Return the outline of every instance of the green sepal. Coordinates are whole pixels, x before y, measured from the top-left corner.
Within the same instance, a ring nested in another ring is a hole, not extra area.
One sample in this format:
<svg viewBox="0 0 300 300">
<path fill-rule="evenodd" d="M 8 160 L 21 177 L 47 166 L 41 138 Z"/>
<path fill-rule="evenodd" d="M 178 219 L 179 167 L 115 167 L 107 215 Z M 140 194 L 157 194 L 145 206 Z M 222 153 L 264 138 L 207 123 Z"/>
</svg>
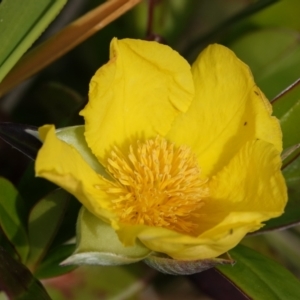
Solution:
<svg viewBox="0 0 300 300">
<path fill-rule="evenodd" d="M 225 265 L 227 264 L 234 265 L 235 261 L 228 255 L 224 258 L 218 257 L 220 258 L 214 258 L 198 260 L 176 260 L 171 258 L 166 255 L 159 253 L 153 253 L 147 257 L 144 261 L 147 265 L 165 274 L 174 275 L 189 275 L 201 272 L 220 265 Z"/>
<path fill-rule="evenodd" d="M 152 252 L 138 241 L 134 246 L 126 247 L 121 243 L 115 230 L 108 224 L 95 216 L 83 207 L 79 213 L 77 227 L 77 246 L 74 254 L 65 260 L 62 264 L 65 265 L 73 264 L 80 265 L 106 265 L 110 266 L 115 265 L 120 265 L 134 263 L 144 259 Z"/>
</svg>

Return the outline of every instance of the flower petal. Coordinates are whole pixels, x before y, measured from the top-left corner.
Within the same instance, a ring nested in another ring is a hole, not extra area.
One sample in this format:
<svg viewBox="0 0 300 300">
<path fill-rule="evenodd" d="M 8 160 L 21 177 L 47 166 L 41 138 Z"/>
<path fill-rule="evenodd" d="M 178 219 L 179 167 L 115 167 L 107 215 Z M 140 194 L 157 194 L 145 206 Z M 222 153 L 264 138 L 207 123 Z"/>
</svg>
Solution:
<svg viewBox="0 0 300 300">
<path fill-rule="evenodd" d="M 122 149 L 127 149 L 133 139 L 154 137 L 158 134 L 164 136 L 169 130 L 174 119 L 179 113 L 187 110 L 193 98 L 194 93 L 193 80 L 188 63 L 176 52 L 167 46 L 161 45 L 155 42 L 149 42 L 128 39 L 122 40 L 113 39 L 111 44 L 110 61 L 96 72 L 90 83 L 89 102 L 81 113 L 85 117 L 86 127 L 86 139 L 88 144 L 101 163 L 105 165 L 106 157 L 115 144 Z"/>
<path fill-rule="evenodd" d="M 101 175 L 111 180 L 111 178 L 102 165 L 98 161 L 91 151 L 86 142 L 84 135 L 85 127 L 82 125 L 78 126 L 74 126 L 56 129 L 56 136 L 61 140 L 74 147 L 78 151 L 80 155 L 83 159 L 96 173 Z"/>
<path fill-rule="evenodd" d="M 138 238 L 145 246 L 154 251 L 165 253 L 175 259 L 192 260 L 216 257 L 234 247 L 248 233 L 256 230 L 263 226 L 261 222 L 282 214 L 287 200 L 286 186 L 280 170 L 281 162 L 278 150 L 273 145 L 263 141 L 257 140 L 245 144 L 238 153 L 223 170 L 213 177 L 210 184 L 211 197 L 200 210 L 201 216 L 198 221 L 199 227 L 199 237 L 193 237 L 181 234 L 167 229 L 142 226 L 120 227 L 118 234 L 121 240 L 126 244 L 134 243 L 134 239 Z"/>
<path fill-rule="evenodd" d="M 108 212 L 111 203 L 109 197 L 104 191 L 107 184 L 105 180 L 92 169 L 83 159 L 76 149 L 72 146 L 58 139 L 55 134 L 55 127 L 52 125 L 45 125 L 38 130 L 44 143 L 38 154 L 35 166 L 36 175 L 47 179 L 63 188 L 72 194 L 90 211 L 99 217 L 105 220 L 114 219 L 114 216 Z"/>
<path fill-rule="evenodd" d="M 242 224 L 238 223 L 236 225 L 237 227 L 230 236 L 228 229 L 223 235 L 207 237 L 192 237 L 170 230 L 163 228 L 158 228 L 140 225 L 124 227 L 120 228 L 117 232 L 121 241 L 126 245 L 130 246 L 134 244 L 134 238 L 138 238 L 146 247 L 154 251 L 166 254 L 175 259 L 184 260 L 193 260 L 206 259 L 216 257 L 224 253 L 238 244 L 245 235 L 254 228 L 253 224 L 247 224 L 246 222 Z M 260 226 L 256 225 L 255 229 L 259 229 Z"/>
<path fill-rule="evenodd" d="M 181 114 L 175 121 L 167 137 L 178 145 L 185 144 L 191 147 L 197 155 L 199 163 L 204 175 L 208 176 L 215 173 L 224 167 L 245 142 L 257 138 L 270 142 L 281 152 L 282 146 L 282 137 L 279 123 L 276 118 L 270 116 L 272 111 L 270 104 L 263 94 L 255 84 L 249 68 L 235 56 L 232 51 L 220 45 L 212 45 L 205 49 L 199 56 L 193 65 L 192 69 L 195 85 L 195 98 L 187 113 Z"/>
</svg>

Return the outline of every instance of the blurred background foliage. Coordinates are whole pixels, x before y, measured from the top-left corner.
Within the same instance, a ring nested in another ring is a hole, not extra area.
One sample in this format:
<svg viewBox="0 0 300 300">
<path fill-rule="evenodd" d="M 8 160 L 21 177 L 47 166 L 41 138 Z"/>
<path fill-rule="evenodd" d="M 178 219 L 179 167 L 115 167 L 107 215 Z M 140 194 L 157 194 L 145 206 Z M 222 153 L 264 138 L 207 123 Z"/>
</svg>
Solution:
<svg viewBox="0 0 300 300">
<path fill-rule="evenodd" d="M 298 83 L 278 98 L 275 97 L 300 77 L 300 0 L 145 0 L 38 73 L 4 93 L 0 99 L 0 121 L 39 126 L 50 122 L 58 127 L 76 125 L 84 122 L 77 114 L 87 101 L 89 80 L 98 68 L 108 60 L 109 44 L 112 37 L 157 40 L 169 45 L 181 53 L 191 63 L 202 49 L 210 43 L 221 43 L 232 49 L 239 57 L 250 66 L 257 84 L 272 102 L 274 113 L 279 119 L 283 130 L 284 150 L 300 143 L 300 88 Z M 0 259 L 7 261 L 13 259 L 22 274 L 28 274 L 20 279 L 19 285 L 25 284 L 34 295 L 41 295 L 36 299 L 49 299 L 41 285 L 31 274 L 41 280 L 52 299 L 225 299 L 221 288 L 219 292 L 214 287 L 223 284 L 215 269 L 190 277 L 179 276 L 178 278 L 155 273 L 142 263 L 126 267 L 82 267 L 70 273 L 73 267 L 61 267 L 59 263 L 69 256 L 74 249 L 75 224 L 79 206 L 75 199 L 52 184 L 34 176 L 32 160 L 10 146 L 27 151 L 30 143 L 34 152 L 39 145 L 31 145 L 31 140 L 28 145 L 20 145 L 16 132 L 12 134 L 9 128 L 1 126 L 0 134 L 10 145 L 0 139 Z M 0 75 L 5 75 L 32 43 L 32 49 L 42 43 L 65 26 L 106 1 L 99 0 L 40 1 L 42 15 L 35 20 L 31 16 L 38 6 L 30 0 L 4 0 L 0 3 L 0 41 L 2 46 L 9 38 L 17 40 L 23 31 L 26 37 L 8 49 L 0 47 Z M 273 231 L 264 235 L 249 236 L 242 243 L 275 260 L 300 278 L 300 229 L 296 226 L 284 231 Z M 285 215 L 268 223 L 262 231 L 272 230 L 298 224 L 300 220 L 300 160 L 297 146 L 284 162 L 284 173 L 289 188 L 289 203 Z M 20 290 L 14 295 L 12 285 L 1 278 L 0 286 L 12 299 L 35 299 L 35 298 L 22 298 L 25 292 Z M 259 297 L 259 291 L 241 289 L 246 293 L 233 298 L 234 291 L 228 299 L 272 299 Z M 14 12 L 25 10 L 29 15 L 22 14 L 23 18 L 14 19 Z M 298 299 L 292 295 L 275 294 L 279 299 Z M 239 256 L 241 252 L 251 256 L 243 247 L 231 254 Z M 0 274 L 10 269 L 0 263 Z M 212 278 L 216 282 L 210 287 L 207 279 Z M 40 30 L 30 31 L 38 22 Z M 294 287 L 281 283 L 286 290 Z M 250 271 L 240 269 L 240 275 Z"/>
</svg>

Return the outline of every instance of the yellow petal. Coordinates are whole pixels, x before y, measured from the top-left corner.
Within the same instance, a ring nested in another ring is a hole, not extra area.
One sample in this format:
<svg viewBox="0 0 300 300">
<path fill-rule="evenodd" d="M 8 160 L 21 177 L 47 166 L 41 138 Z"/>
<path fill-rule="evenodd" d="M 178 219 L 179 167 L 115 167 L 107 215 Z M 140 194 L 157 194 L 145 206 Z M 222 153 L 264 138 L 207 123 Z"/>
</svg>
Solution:
<svg viewBox="0 0 300 300">
<path fill-rule="evenodd" d="M 257 224 L 249 224 L 245 223 L 235 223 L 236 228 L 234 230 L 232 235 L 228 230 L 221 235 L 206 237 L 198 236 L 200 237 L 192 237 L 177 232 L 162 228 L 158 228 L 146 226 L 130 226 L 121 228 L 117 232 L 121 241 L 128 246 L 133 245 L 132 240 L 137 237 L 146 247 L 154 251 L 164 253 L 175 259 L 184 260 L 196 260 L 216 257 L 224 253 L 237 245 L 248 232 L 254 229 L 259 229 L 261 226 Z"/>
<path fill-rule="evenodd" d="M 249 68 L 235 56 L 232 51 L 220 45 L 212 45 L 205 49 L 199 56 L 192 67 L 192 71 L 195 84 L 195 98 L 187 113 L 181 114 L 175 121 L 167 137 L 178 145 L 185 144 L 191 147 L 197 156 L 204 175 L 208 176 L 215 173 L 225 166 L 245 142 L 257 138 L 270 142 L 281 152 L 282 137 L 279 123 L 276 118 L 270 116 L 271 112 L 271 106 L 263 94 L 255 84 Z"/>
<path fill-rule="evenodd" d="M 122 40 L 112 39 L 110 54 L 110 61 L 96 72 L 90 83 L 89 102 L 81 114 L 85 117 L 86 127 L 86 139 L 89 146 L 103 165 L 109 152 L 115 144 L 123 150 L 127 148 L 135 139 L 154 137 L 158 134 L 164 136 L 169 130 L 174 119 L 179 113 L 187 110 L 193 98 L 194 88 L 189 64 L 176 52 L 167 46 L 162 45 L 155 42 L 149 42 L 128 39 Z"/>
<path fill-rule="evenodd" d="M 55 134 L 55 127 L 51 125 L 45 125 L 39 129 L 40 136 L 44 143 L 38 154 L 35 166 L 36 177 L 37 176 L 45 178 L 63 188 L 72 194 L 90 211 L 97 216 L 105 220 L 113 219 L 114 216 L 106 210 L 110 208 L 111 199 L 104 191 L 107 184 L 106 181 L 91 168 L 83 159 L 77 150 L 72 146 L 58 139 Z"/>
<path fill-rule="evenodd" d="M 267 214 L 269 218 L 277 216 L 283 212 L 287 199 L 286 185 L 281 170 L 281 161 L 279 152 L 272 144 L 259 140 L 248 142 L 248 143 L 242 147 L 238 154 L 232 159 L 228 165 L 211 180 L 210 185 L 211 197 L 213 201 L 208 202 L 204 209 L 207 214 L 211 212 L 242 211 L 248 212 L 259 211 Z"/>
<path fill-rule="evenodd" d="M 134 239 L 138 238 L 145 246 L 154 251 L 165 253 L 176 259 L 190 260 L 210 258 L 218 256 L 234 247 L 247 233 L 258 229 L 262 226 L 261 222 L 282 214 L 287 200 L 286 186 L 280 170 L 281 162 L 278 150 L 273 145 L 263 141 L 257 140 L 246 143 L 230 163 L 213 178 L 210 183 L 211 198 L 205 201 L 205 205 L 198 211 L 201 215 L 198 220 L 199 230 L 199 237 L 192 237 L 166 229 L 143 226 L 120 226 L 118 233 L 121 240 L 126 244 L 134 243 Z"/>
</svg>

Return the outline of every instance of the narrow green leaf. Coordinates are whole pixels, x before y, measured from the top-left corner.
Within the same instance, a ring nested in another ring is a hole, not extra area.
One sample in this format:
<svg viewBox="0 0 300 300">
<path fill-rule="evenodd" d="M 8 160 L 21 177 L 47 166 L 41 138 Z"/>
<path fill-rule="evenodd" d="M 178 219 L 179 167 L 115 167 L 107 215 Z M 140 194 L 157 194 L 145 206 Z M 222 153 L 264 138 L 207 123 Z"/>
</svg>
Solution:
<svg viewBox="0 0 300 300">
<path fill-rule="evenodd" d="M 23 200 L 14 186 L 9 181 L 5 179 L 0 177 L 0 224 L 3 231 L 7 237 L 9 241 L 13 244 L 18 254 L 20 255 L 21 261 L 25 262 L 28 254 L 29 249 L 28 240 L 27 234 L 25 228 L 25 217 L 26 211 L 24 205 Z"/>
<path fill-rule="evenodd" d="M 39 266 L 35 272 L 35 276 L 38 278 L 42 279 L 56 277 L 62 275 L 71 271 L 75 269 L 77 267 L 75 266 L 61 266 L 60 263 L 69 257 L 74 252 L 75 248 L 75 244 L 65 244 L 67 245 L 62 245 L 56 248 L 49 252 L 45 258 Z"/>
<path fill-rule="evenodd" d="M 298 300 L 300 293 L 300 281 L 285 268 L 274 261 L 247 247 L 240 245 L 230 251 L 230 254 L 236 263 L 233 267 L 229 266 L 218 266 L 217 269 L 230 281 L 251 299 L 258 300 L 264 299 L 265 300 Z"/>
<path fill-rule="evenodd" d="M 295 145 L 290 147 L 285 150 L 284 151 L 281 156 L 282 160 L 282 169 L 284 169 L 289 165 L 292 163 L 299 157 L 300 153 L 300 143 L 299 143 Z"/>
<path fill-rule="evenodd" d="M 0 138 L 2 139 L 14 148 L 18 150 L 31 159 L 34 160 L 42 144 L 38 137 L 38 132 L 37 127 L 27 125 L 11 123 L 0 123 Z"/>
<path fill-rule="evenodd" d="M 110 23 L 119 17 L 127 11 L 139 3 L 142 0 L 110 0 L 103 3 L 83 16 L 73 22 L 43 43 L 36 47 L 31 51 L 26 54 L 0 84 L 0 94 L 1 96 L 26 79 L 39 71 L 66 53 Z M 61 2 L 66 0 L 56 0 L 55 5 L 61 4 Z M 29 0 L 33 2 L 37 3 L 36 0 Z"/>
<path fill-rule="evenodd" d="M 47 293 L 39 281 L 37 281 L 26 267 L 13 259 L 4 249 L 0 247 L 0 289 L 6 292 L 10 299 L 19 300 L 39 299 L 40 300 L 51 300 Z"/>
<path fill-rule="evenodd" d="M 68 0 L 38 0 L 40 1 L 32 0 L 4 0 L 0 6 L 0 46 L 1 44 L 0 53 L 0 82 L 14 65 L 40 35 L 55 17 Z"/>
<path fill-rule="evenodd" d="M 60 226 L 66 211 L 71 195 L 65 191 L 61 189 L 57 189 L 45 197 L 36 204 L 32 210 L 29 217 L 28 232 L 29 236 L 30 248 L 28 263 L 34 269 L 43 257 L 49 248 Z"/>
</svg>

